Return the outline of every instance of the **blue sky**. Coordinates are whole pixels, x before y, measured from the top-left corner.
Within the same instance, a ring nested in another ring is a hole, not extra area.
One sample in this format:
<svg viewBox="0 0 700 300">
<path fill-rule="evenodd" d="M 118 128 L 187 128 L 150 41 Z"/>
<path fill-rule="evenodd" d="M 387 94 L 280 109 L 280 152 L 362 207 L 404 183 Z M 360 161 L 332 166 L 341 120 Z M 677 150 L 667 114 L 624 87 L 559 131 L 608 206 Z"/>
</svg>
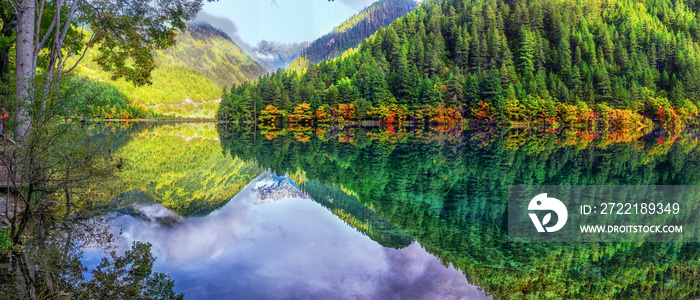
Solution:
<svg viewBox="0 0 700 300">
<path fill-rule="evenodd" d="M 326 0 L 276 0 L 276 5 L 270 0 L 220 0 L 219 2 L 205 3 L 203 10 L 200 14 L 199 19 L 209 22 L 225 31 L 240 45 L 241 42 L 253 47 L 261 40 L 274 41 L 289 43 L 312 41 L 328 32 L 342 22 L 358 12 L 365 7 L 370 5 L 377 0 L 336 0 L 330 2 Z"/>
</svg>

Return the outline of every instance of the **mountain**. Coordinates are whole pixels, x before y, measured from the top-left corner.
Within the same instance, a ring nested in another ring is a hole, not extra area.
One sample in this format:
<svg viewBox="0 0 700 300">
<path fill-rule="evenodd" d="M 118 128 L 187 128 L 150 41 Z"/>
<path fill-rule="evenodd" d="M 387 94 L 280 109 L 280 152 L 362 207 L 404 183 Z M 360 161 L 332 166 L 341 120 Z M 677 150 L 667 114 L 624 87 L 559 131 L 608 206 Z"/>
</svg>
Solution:
<svg viewBox="0 0 700 300">
<path fill-rule="evenodd" d="M 230 37 L 222 31 L 206 23 L 190 23 L 185 31 L 179 35 L 176 46 L 163 50 L 156 51 L 156 62 L 159 67 L 181 67 L 193 70 L 204 75 L 221 87 L 234 85 L 253 80 L 266 73 L 265 69 L 248 55 L 232 41 Z"/>
<path fill-rule="evenodd" d="M 255 49 L 256 55 L 259 61 L 265 68 L 271 72 L 273 72 L 280 68 L 285 68 L 298 56 L 301 51 L 309 45 L 307 42 L 288 44 L 277 42 L 271 42 L 263 40 L 264 41 L 259 42 Z"/>
<path fill-rule="evenodd" d="M 385 27 L 398 18 L 405 15 L 416 7 L 418 3 L 414 0 L 380 0 L 367 7 L 334 29 L 329 33 L 309 44 L 294 61 L 290 63 L 290 68 L 301 70 L 310 63 L 318 63 L 324 60 L 331 59 L 339 56 L 347 50 L 356 47 L 365 39 L 377 31 L 380 27 Z"/>
<path fill-rule="evenodd" d="M 285 70 L 263 77 L 254 84 L 243 84 L 224 97 L 219 117 L 231 119 L 231 111 L 260 109 L 262 120 L 279 120 L 302 104 L 307 102 L 319 121 L 329 117 L 339 119 L 379 119 L 389 124 L 409 119 L 422 122 L 441 123 L 457 122 L 463 117 L 485 122 L 509 122 L 538 123 L 537 128 L 555 128 L 561 126 L 586 126 L 594 122 L 616 127 L 642 126 L 643 116 L 654 119 L 667 128 L 682 127 L 697 117 L 700 94 L 700 7 L 696 1 L 687 3 L 670 0 L 645 0 L 637 2 L 622 0 L 572 2 L 552 0 L 537 1 L 505 0 L 483 1 L 425 0 L 417 9 L 380 30 L 342 58 L 311 65 L 300 76 L 297 72 Z"/>
<path fill-rule="evenodd" d="M 154 57 L 157 67 L 152 73 L 153 84 L 149 86 L 137 86 L 122 79 L 112 81 L 111 73 L 103 71 L 92 59 L 96 56 L 90 51 L 76 69 L 76 76 L 72 80 L 79 83 L 80 88 L 74 92 L 76 97 L 88 104 L 88 113 L 91 117 L 104 118 L 141 118 L 159 116 L 167 117 L 212 118 L 218 106 L 215 100 L 221 97 L 223 87 L 254 80 L 259 76 L 267 72 L 264 68 L 244 52 L 223 32 L 205 23 L 190 23 L 187 28 L 178 36 L 176 45 L 168 49 L 154 51 Z"/>
</svg>

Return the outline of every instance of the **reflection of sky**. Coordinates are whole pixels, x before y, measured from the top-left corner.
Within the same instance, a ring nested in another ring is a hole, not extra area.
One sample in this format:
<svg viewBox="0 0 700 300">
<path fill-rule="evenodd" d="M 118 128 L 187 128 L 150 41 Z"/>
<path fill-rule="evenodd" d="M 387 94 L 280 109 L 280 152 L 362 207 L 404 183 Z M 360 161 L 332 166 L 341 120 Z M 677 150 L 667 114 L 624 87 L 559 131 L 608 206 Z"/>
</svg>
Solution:
<svg viewBox="0 0 700 300">
<path fill-rule="evenodd" d="M 126 248 L 134 240 L 152 243 L 156 260 L 155 270 L 170 273 L 175 282 L 176 290 L 191 299 L 349 299 L 474 299 L 485 298 L 483 292 L 468 284 L 465 277 L 459 270 L 445 267 L 417 243 L 400 250 L 385 248 L 350 227 L 326 209 L 311 200 L 293 199 L 253 206 L 256 199 L 250 188 L 246 188 L 220 210 L 202 218 L 192 218 L 171 226 L 160 225 L 156 222 L 127 216 L 123 217 L 122 248 Z M 157 208 L 151 207 L 150 211 L 162 215 Z"/>
</svg>

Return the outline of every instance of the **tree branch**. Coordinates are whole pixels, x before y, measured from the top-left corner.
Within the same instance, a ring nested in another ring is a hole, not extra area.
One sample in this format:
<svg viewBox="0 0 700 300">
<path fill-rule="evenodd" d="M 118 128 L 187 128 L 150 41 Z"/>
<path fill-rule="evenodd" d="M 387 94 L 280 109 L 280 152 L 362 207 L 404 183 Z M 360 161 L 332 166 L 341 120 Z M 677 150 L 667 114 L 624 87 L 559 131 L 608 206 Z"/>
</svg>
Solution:
<svg viewBox="0 0 700 300">
<path fill-rule="evenodd" d="M 39 24 L 37 24 L 37 39 L 35 45 L 35 51 L 34 55 L 37 56 L 48 40 L 48 39 L 57 23 L 60 19 L 60 14 L 56 14 L 56 15 L 49 28 L 45 34 L 41 41 L 39 41 L 39 35 L 40 33 Z M 43 10 L 43 3 L 42 1 L 42 12 Z"/>
<path fill-rule="evenodd" d="M 15 4 L 13 0 L 8 0 L 8 1 L 12 7 L 15 12 L 15 14 L 17 14 L 21 11 L 17 8 L 17 5 Z"/>
<path fill-rule="evenodd" d="M 81 56 L 70 69 L 66 71 L 62 71 L 61 74 L 66 74 L 72 72 L 83 59 L 94 41 L 97 35 L 98 31 L 94 31 L 96 32 L 93 32 L 92 36 L 86 45 L 84 50 Z M 101 29 L 98 30 L 101 31 Z"/>
<path fill-rule="evenodd" d="M 57 21 L 52 51 L 46 76 L 46 82 L 44 86 L 44 93 L 46 94 L 53 87 L 53 82 L 63 74 L 61 69 L 63 60 L 61 53 L 67 33 L 70 28 L 72 20 L 78 5 L 82 0 L 74 0 L 72 3 L 64 24 L 63 25 L 60 19 L 60 11 L 63 7 L 65 1 L 59 0 L 56 4 L 56 8 L 57 12 L 54 21 Z M 61 28 L 62 24 L 64 28 Z"/>
<path fill-rule="evenodd" d="M 35 45 L 38 45 L 41 33 L 41 22 L 43 18 L 43 13 L 45 5 L 45 0 L 42 0 L 38 14 L 36 18 L 35 35 Z M 37 3 L 35 0 L 35 5 L 36 7 Z M 39 49 L 42 47 L 34 47 Z M 35 52 L 37 52 L 36 49 Z"/>
<path fill-rule="evenodd" d="M 81 0 L 74 0 L 72 4 L 69 12 L 66 18 L 66 25 L 60 37 L 61 47 L 66 36 L 76 9 Z"/>
</svg>

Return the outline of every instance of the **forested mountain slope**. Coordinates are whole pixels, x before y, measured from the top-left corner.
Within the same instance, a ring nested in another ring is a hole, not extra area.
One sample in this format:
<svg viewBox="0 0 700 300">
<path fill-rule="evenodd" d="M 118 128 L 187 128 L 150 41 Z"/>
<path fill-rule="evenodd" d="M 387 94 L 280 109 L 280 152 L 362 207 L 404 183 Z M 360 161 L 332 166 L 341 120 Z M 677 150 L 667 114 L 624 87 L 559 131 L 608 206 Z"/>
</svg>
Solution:
<svg viewBox="0 0 700 300">
<path fill-rule="evenodd" d="M 232 89 L 220 111 L 219 118 L 232 119 L 249 117 L 238 113 L 253 108 L 251 99 L 258 99 L 258 110 L 266 109 L 266 104 L 289 112 L 303 102 L 309 103 L 318 120 L 335 116 L 355 118 L 379 118 L 389 121 L 404 118 L 424 119 L 439 122 L 464 116 L 480 120 L 541 121 L 552 123 L 586 123 L 593 118 L 614 119 L 622 123 L 638 122 L 637 113 L 645 114 L 670 126 L 697 117 L 696 103 L 700 97 L 700 28 L 697 15 L 700 10 L 700 1 L 646 0 L 640 1 L 618 0 L 587 0 L 577 1 L 549 0 L 539 1 L 427 0 L 411 13 L 401 18 L 364 41 L 356 50 L 342 58 L 310 66 L 301 76 L 293 71 L 283 71 L 263 77 L 257 84 L 244 84 Z M 269 110 L 272 120 L 285 114 Z"/>
<path fill-rule="evenodd" d="M 225 34 L 207 24 L 191 24 L 178 36 L 176 45 L 169 49 L 156 51 L 154 55 L 157 67 L 153 72 L 153 84 L 149 86 L 137 86 L 122 79 L 112 80 L 111 73 L 103 71 L 93 60 L 94 54 L 90 52 L 76 70 L 77 79 L 87 83 L 75 94 L 89 104 L 89 113 L 92 117 L 111 118 L 139 118 L 156 116 L 209 118 L 213 117 L 217 104 L 213 101 L 220 98 L 223 87 L 254 80 L 267 71 L 244 52 Z"/>
<path fill-rule="evenodd" d="M 306 47 L 301 53 L 290 65 L 291 68 L 297 69 L 301 69 L 310 63 L 318 63 L 324 60 L 331 59 L 339 56 L 346 50 L 357 47 L 362 41 L 374 33 L 380 28 L 388 25 L 395 20 L 414 9 L 417 5 L 416 0 L 380 0 L 367 7 L 337 27 L 331 32 L 316 40 Z"/>
<path fill-rule="evenodd" d="M 177 46 L 156 52 L 156 61 L 159 66 L 168 67 L 182 66 L 196 71 L 204 75 L 222 87 L 249 81 L 253 81 L 266 72 L 264 68 L 249 56 L 238 46 L 234 43 L 228 35 L 206 23 L 191 23 L 185 31 L 179 36 Z"/>
</svg>

